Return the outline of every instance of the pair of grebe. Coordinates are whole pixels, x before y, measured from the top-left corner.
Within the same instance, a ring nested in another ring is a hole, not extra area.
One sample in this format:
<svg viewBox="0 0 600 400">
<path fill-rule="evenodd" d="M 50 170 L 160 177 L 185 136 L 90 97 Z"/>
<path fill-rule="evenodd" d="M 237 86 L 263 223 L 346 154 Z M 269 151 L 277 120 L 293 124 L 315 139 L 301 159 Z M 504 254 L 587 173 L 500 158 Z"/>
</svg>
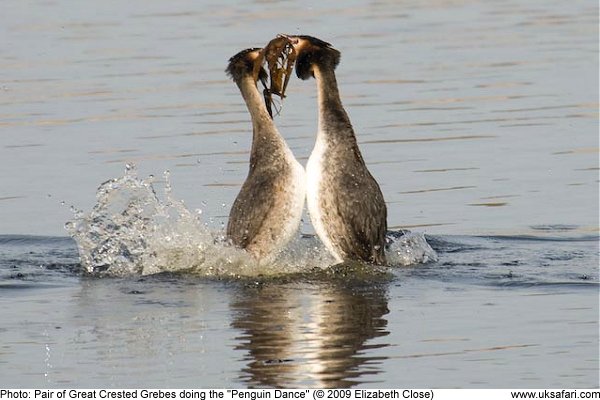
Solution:
<svg viewBox="0 0 600 400">
<path fill-rule="evenodd" d="M 387 210 L 380 187 L 368 170 L 361 155 L 350 120 L 341 102 L 334 70 L 340 61 L 340 53 L 328 43 L 310 36 L 287 36 L 296 53 L 296 74 L 303 81 L 315 77 L 318 94 L 318 131 L 315 146 L 309 158 L 305 171 L 295 158 L 276 127 L 264 103 L 255 78 L 255 63 L 261 49 L 247 49 L 230 58 L 227 71 L 239 88 L 252 118 L 253 134 L 249 173 L 232 207 L 227 228 L 227 235 L 234 245 L 245 249 L 258 260 L 270 259 L 291 240 L 298 230 L 306 197 L 309 214 L 316 233 L 337 262 L 356 261 L 380 265 L 385 264 L 385 238 L 387 227 Z M 261 68 L 259 74 L 264 78 L 266 72 Z"/>
</svg>

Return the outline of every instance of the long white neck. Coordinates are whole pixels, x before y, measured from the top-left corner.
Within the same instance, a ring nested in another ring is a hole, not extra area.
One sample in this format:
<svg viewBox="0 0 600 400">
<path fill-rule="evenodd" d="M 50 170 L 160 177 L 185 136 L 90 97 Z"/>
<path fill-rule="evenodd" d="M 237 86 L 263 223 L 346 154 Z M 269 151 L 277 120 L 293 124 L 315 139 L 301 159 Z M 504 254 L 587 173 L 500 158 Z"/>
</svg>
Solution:
<svg viewBox="0 0 600 400">
<path fill-rule="evenodd" d="M 330 69 L 314 66 L 313 71 L 317 85 L 319 116 L 318 120 L 319 130 L 317 140 L 324 140 L 336 142 L 344 141 L 348 144 L 352 144 L 356 143 L 355 135 L 349 118 L 342 104 L 334 71 Z"/>
<path fill-rule="evenodd" d="M 254 80 L 250 75 L 242 78 L 238 85 L 251 115 L 253 130 L 253 136 L 250 163 L 251 169 L 276 162 L 291 162 L 292 159 L 295 163 L 295 158 L 274 123 L 266 108 L 263 97 L 259 91 Z M 278 159 L 283 155 L 283 160 Z"/>
<path fill-rule="evenodd" d="M 255 132 L 266 130 L 277 130 L 267 110 L 261 95 L 252 76 L 248 75 L 249 76 L 244 76 L 238 84 L 241 93 L 243 97 L 249 112 L 250 112 L 253 126 Z"/>
</svg>

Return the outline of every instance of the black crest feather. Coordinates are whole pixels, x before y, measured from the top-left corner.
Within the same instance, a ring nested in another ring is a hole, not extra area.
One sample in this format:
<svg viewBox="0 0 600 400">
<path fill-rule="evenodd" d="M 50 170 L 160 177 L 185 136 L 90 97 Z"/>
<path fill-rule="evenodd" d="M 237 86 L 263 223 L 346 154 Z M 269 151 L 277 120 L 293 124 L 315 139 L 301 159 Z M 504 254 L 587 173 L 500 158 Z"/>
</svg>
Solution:
<svg viewBox="0 0 600 400">
<path fill-rule="evenodd" d="M 297 56 L 296 65 L 296 75 L 301 79 L 306 80 L 313 76 L 311 69 L 312 65 L 317 65 L 322 68 L 335 69 L 340 62 L 341 54 L 340 52 L 331 46 L 331 44 L 315 37 L 304 35 L 300 35 L 295 37 L 308 41 L 309 44 L 302 49 Z"/>
<path fill-rule="evenodd" d="M 230 58 L 228 65 L 225 71 L 234 81 L 239 81 L 244 75 L 253 73 L 254 67 L 254 58 L 248 56 L 251 53 L 260 50 L 260 48 L 249 48 L 244 50 L 243 50 L 238 53 Z"/>
</svg>

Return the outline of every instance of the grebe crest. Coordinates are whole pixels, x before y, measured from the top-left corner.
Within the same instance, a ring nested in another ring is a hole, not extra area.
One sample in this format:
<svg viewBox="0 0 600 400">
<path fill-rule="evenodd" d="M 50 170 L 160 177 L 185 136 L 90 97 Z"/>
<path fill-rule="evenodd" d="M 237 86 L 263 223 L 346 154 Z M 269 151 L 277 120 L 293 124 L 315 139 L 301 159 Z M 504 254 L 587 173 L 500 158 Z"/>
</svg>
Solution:
<svg viewBox="0 0 600 400">
<path fill-rule="evenodd" d="M 260 262 L 273 259 L 292 238 L 297 231 L 300 223 L 305 197 L 305 178 L 304 169 L 297 161 L 273 122 L 256 84 L 257 79 L 266 79 L 266 72 L 261 65 L 261 49 L 254 48 L 241 51 L 231 58 L 225 72 L 237 83 L 252 120 L 253 136 L 248 175 L 239 192 L 231 208 L 227 228 L 227 236 L 234 245 L 244 249 Z"/>
<path fill-rule="evenodd" d="M 332 44 L 311 36 L 305 35 L 292 36 L 288 35 L 282 35 L 290 40 L 297 52 L 296 67 L 295 67 L 297 77 L 303 80 L 314 78 L 313 65 L 318 65 L 323 68 L 335 70 L 340 61 L 341 53 L 330 45 Z"/>
<path fill-rule="evenodd" d="M 306 169 L 307 177 L 307 203 L 310 216 L 317 235 L 338 261 L 358 261 L 376 264 L 385 264 L 385 237 L 387 229 L 387 210 L 380 187 L 368 170 L 361 155 L 350 120 L 342 104 L 334 71 L 340 60 L 340 52 L 324 41 L 310 36 L 287 36 L 297 53 L 296 72 L 298 77 L 305 80 L 314 77 L 317 82 L 319 117 L 319 128 L 314 148 L 309 158 Z"/>
</svg>

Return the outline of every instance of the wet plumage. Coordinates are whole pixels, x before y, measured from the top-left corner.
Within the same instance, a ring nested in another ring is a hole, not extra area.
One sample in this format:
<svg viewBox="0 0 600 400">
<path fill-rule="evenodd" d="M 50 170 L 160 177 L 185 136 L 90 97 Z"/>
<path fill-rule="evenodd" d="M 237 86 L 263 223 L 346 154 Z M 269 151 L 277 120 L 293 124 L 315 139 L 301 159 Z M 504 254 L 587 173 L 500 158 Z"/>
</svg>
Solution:
<svg viewBox="0 0 600 400">
<path fill-rule="evenodd" d="M 339 62 L 341 54 L 324 41 L 307 36 L 290 37 L 294 44 L 297 54 L 296 73 L 302 79 L 316 78 L 317 83 L 319 110 L 319 129 L 315 145 L 307 165 L 307 203 L 312 222 L 319 237 L 338 261 L 356 260 L 376 264 L 385 264 L 385 238 L 387 227 L 387 211 L 383 195 L 378 184 L 367 168 L 360 152 L 350 120 L 341 102 L 334 70 Z"/>
<path fill-rule="evenodd" d="M 249 49 L 239 53 L 231 58 L 227 71 L 239 87 L 251 115 L 253 130 L 253 137 L 248 175 L 231 209 L 226 234 L 233 244 L 246 250 L 258 260 L 272 259 L 293 237 L 299 227 L 305 196 L 305 177 L 303 167 L 297 162 L 289 148 L 279 133 L 266 108 L 256 84 L 254 63 L 259 54 L 259 49 Z M 265 74 L 261 67 L 258 74 Z"/>
</svg>

